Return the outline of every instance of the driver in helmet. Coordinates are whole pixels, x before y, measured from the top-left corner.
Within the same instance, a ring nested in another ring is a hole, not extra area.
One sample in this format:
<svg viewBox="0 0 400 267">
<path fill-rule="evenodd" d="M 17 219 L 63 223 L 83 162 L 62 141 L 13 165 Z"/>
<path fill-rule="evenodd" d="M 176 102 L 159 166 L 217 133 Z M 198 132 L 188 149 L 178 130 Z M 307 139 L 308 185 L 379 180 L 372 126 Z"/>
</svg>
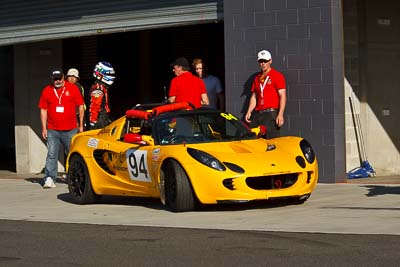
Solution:
<svg viewBox="0 0 400 267">
<path fill-rule="evenodd" d="M 109 114 L 110 112 L 109 97 L 108 93 L 109 87 L 113 84 L 115 77 L 115 73 L 114 69 L 110 63 L 103 61 L 97 63 L 93 71 L 93 75 L 96 79 L 90 89 L 89 94 L 90 101 L 89 102 L 89 129 L 97 129 L 102 128 L 106 126 L 111 122 Z"/>
</svg>

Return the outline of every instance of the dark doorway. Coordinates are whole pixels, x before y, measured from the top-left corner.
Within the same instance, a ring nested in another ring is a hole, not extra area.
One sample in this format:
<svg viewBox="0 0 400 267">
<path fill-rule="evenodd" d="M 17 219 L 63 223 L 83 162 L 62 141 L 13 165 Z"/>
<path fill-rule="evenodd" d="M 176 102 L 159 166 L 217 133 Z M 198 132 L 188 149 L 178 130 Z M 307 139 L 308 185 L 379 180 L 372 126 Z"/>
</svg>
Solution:
<svg viewBox="0 0 400 267">
<path fill-rule="evenodd" d="M 112 34 L 89 37 L 73 38 L 64 40 L 63 47 L 64 52 L 63 65 L 66 70 L 70 67 L 77 67 L 81 73 L 81 82 L 87 90 L 93 81 L 91 70 L 98 61 L 107 61 L 112 64 L 116 72 L 116 79 L 110 90 L 110 99 L 112 107 L 112 114 L 115 119 L 123 115 L 125 111 L 138 103 L 162 102 L 168 90 L 170 81 L 173 77 L 172 68 L 168 65 L 177 57 L 184 56 L 191 62 L 194 58 L 199 57 L 205 59 L 208 64 L 210 73 L 219 77 L 223 83 L 225 78 L 224 57 L 224 43 L 223 22 L 169 28 L 165 28 Z"/>
<path fill-rule="evenodd" d="M 0 86 L 0 120 L 2 124 L 2 129 L 0 132 L 0 169 L 15 172 L 16 170 L 15 154 L 14 113 L 14 89 L 13 84 L 14 84 L 13 47 L 11 46 L 0 47 L 0 57 L 3 64 L 0 65 L 0 79 L 2 82 Z"/>
</svg>

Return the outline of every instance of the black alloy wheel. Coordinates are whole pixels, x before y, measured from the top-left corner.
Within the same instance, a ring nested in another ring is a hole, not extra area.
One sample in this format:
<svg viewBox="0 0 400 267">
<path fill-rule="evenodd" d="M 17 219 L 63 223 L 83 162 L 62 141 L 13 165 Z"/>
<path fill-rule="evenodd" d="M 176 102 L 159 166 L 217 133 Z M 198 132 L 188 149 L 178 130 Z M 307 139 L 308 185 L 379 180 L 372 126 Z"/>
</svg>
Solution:
<svg viewBox="0 0 400 267">
<path fill-rule="evenodd" d="M 79 204 L 90 204 L 94 203 L 98 200 L 99 196 L 94 193 L 92 187 L 88 170 L 85 162 L 81 156 L 77 155 L 73 155 L 70 159 L 69 163 L 68 176 L 67 180 L 69 191 L 74 201 Z"/>
<path fill-rule="evenodd" d="M 191 185 L 185 171 L 179 163 L 175 160 L 171 159 L 164 167 L 164 184 L 165 200 L 165 204 L 171 211 L 175 212 L 190 211 L 194 210 L 195 206 L 196 199 L 193 192 Z"/>
</svg>

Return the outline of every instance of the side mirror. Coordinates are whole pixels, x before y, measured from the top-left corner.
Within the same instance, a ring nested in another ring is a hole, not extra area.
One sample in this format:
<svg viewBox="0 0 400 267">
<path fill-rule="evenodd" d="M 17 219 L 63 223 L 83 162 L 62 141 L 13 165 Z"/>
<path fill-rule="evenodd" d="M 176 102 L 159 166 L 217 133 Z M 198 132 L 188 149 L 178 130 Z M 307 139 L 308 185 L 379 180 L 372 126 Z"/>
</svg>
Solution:
<svg viewBox="0 0 400 267">
<path fill-rule="evenodd" d="M 142 135 L 142 141 L 146 143 L 148 145 L 154 146 L 154 139 L 149 135 Z"/>
</svg>

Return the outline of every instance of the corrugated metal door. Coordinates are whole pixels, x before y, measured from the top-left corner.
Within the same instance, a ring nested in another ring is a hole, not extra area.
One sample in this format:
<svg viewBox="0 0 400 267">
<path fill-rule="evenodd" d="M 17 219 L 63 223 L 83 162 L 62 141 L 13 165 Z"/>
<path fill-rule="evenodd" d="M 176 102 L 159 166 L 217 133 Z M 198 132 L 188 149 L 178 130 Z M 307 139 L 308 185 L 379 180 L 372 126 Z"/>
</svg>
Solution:
<svg viewBox="0 0 400 267">
<path fill-rule="evenodd" d="M 17 43 L 58 39 L 81 36 L 85 36 L 156 28 L 180 25 L 203 23 L 222 19 L 222 0 L 158 0 L 154 1 L 144 0 L 118 0 L 114 1 L 104 0 L 71 0 L 67 1 L 57 0 L 36 1 L 16 0 L 1 0 L 0 5 L 0 45 L 8 45 Z"/>
</svg>

